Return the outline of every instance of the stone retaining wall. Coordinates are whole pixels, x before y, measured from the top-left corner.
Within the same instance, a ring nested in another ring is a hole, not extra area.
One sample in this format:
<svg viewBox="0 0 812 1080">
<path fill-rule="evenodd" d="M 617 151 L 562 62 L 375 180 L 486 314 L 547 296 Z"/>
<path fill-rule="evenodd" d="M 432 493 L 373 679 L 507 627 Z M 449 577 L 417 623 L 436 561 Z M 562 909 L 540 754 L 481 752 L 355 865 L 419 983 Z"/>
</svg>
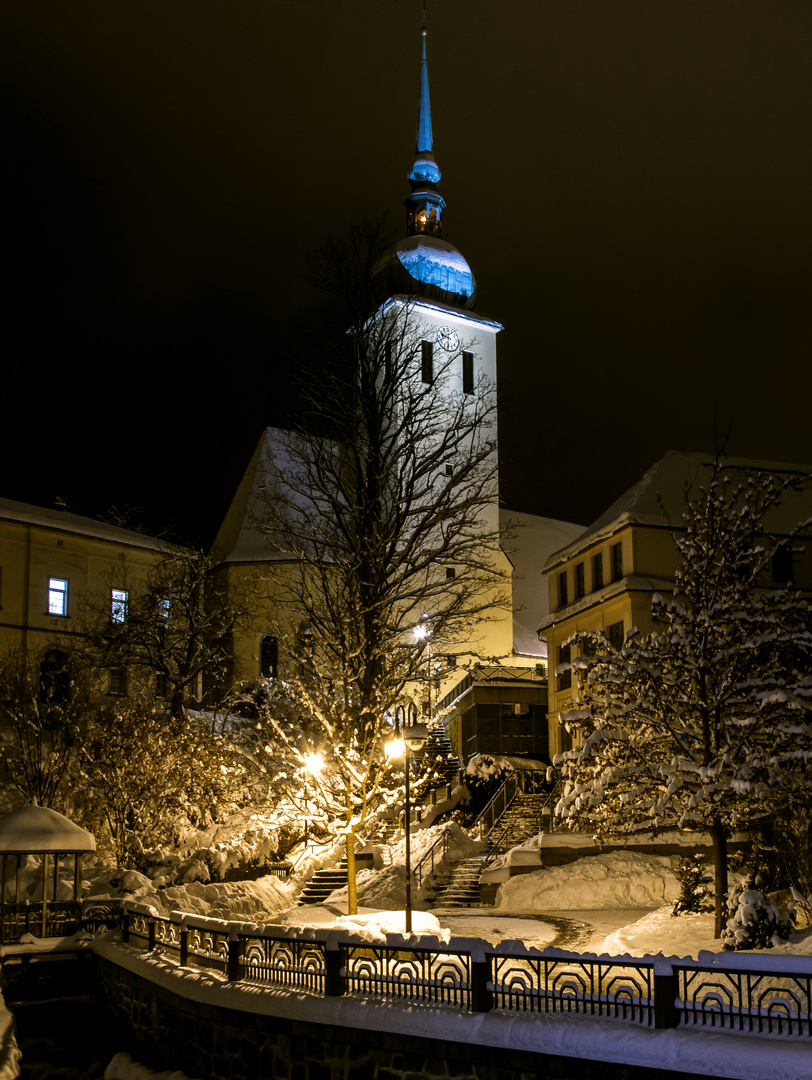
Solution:
<svg viewBox="0 0 812 1080">
<path fill-rule="evenodd" d="M 133 1032 L 146 1063 L 156 1069 L 178 1068 L 204 1080 L 541 1080 L 689 1080 L 683 1073 L 470 1044 L 254 1014 L 193 1001 L 97 955 L 97 981 L 100 1004 Z"/>
</svg>

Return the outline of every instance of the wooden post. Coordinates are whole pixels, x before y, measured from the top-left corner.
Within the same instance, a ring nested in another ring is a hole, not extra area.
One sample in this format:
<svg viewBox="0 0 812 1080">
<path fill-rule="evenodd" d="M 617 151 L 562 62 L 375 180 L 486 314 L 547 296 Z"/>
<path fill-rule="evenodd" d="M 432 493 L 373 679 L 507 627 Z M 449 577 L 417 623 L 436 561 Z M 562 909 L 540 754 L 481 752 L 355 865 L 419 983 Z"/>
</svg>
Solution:
<svg viewBox="0 0 812 1080">
<path fill-rule="evenodd" d="M 40 936 L 44 938 L 46 934 L 47 894 L 48 853 L 42 853 L 42 897 L 41 920 L 41 927 Z"/>
</svg>

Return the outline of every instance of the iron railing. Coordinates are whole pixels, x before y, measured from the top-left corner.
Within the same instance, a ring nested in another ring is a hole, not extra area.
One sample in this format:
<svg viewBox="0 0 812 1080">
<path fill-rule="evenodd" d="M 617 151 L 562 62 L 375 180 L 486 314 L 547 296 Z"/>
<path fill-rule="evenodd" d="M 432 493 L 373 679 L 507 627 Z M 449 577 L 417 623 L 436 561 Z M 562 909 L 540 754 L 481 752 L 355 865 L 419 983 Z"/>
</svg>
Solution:
<svg viewBox="0 0 812 1080">
<path fill-rule="evenodd" d="M 355 995 L 408 1001 L 410 1005 L 439 1005 L 470 1012 L 538 1012 L 582 1015 L 654 1028 L 711 1026 L 736 1031 L 766 1031 L 779 1036 L 812 1037 L 812 957 L 784 957 L 771 969 L 768 958 L 713 953 L 699 961 L 673 961 L 660 957 L 599 957 L 548 949 L 541 951 L 512 944 L 505 950 L 482 943 L 481 949 L 387 934 L 386 942 L 369 942 L 326 930 L 291 930 L 278 927 L 258 928 L 175 912 L 166 917 L 129 900 L 123 904 L 123 938 L 132 948 L 159 952 L 181 965 L 213 969 L 226 979 L 329 996 Z"/>
<path fill-rule="evenodd" d="M 0 945 L 18 944 L 22 935 L 29 934 L 39 937 L 67 937 L 83 929 L 93 934 L 101 929 L 116 926 L 120 921 L 120 899 L 85 899 L 62 901 L 25 901 L 19 904 L 6 902 L 0 905 Z"/>
</svg>

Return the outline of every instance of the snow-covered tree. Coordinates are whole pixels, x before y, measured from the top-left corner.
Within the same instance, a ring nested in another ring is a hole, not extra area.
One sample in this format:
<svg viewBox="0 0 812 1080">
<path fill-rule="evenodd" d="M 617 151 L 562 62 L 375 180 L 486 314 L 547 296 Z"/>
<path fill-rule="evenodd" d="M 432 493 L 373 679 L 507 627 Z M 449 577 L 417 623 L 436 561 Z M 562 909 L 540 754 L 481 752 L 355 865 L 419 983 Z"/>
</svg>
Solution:
<svg viewBox="0 0 812 1080">
<path fill-rule="evenodd" d="M 324 365 L 321 380 L 301 391 L 309 412 L 298 430 L 282 434 L 269 468 L 267 509 L 260 524 L 279 559 L 274 598 L 279 615 L 275 633 L 287 662 L 284 674 L 287 694 L 299 710 L 300 728 L 277 724 L 276 739 L 295 769 L 305 770 L 310 753 L 321 753 L 329 783 L 309 785 L 347 838 L 351 910 L 355 905 L 354 836 L 381 801 L 383 748 L 416 687 L 433 680 L 423 642 L 415 642 L 413 628 L 429 615 L 433 660 L 447 669 L 472 654 L 477 624 L 506 611 L 506 562 L 500 548 L 497 508 L 496 405 L 493 387 L 482 374 L 468 394 L 452 369 L 458 356 L 435 356 L 429 378 L 421 367 L 421 323 L 408 297 L 378 303 L 375 271 L 385 249 L 378 229 L 355 229 L 347 240 L 330 242 L 313 263 L 317 281 L 344 302 L 344 322 L 334 341 L 335 357 Z"/>
<path fill-rule="evenodd" d="M 716 900 L 716 937 L 721 934 L 727 888 L 727 845 L 730 831 L 754 825 L 792 792 L 812 785 L 812 622 L 809 602 L 792 587 L 774 587 L 771 570 L 775 556 L 796 546 L 810 522 L 799 525 L 789 536 L 770 536 L 769 520 L 788 487 L 804 482 L 799 476 L 729 468 L 717 457 L 709 483 L 687 498 L 681 526 L 672 529 L 679 560 L 673 594 L 652 596 L 653 631 L 644 636 L 634 628 L 618 650 L 601 634 L 577 633 L 572 640 L 581 650 L 568 666 L 578 678 L 575 706 L 560 716 L 574 737 L 574 747 L 556 758 L 567 784 L 556 811 L 571 824 L 624 833 L 671 827 L 709 832 L 713 840 Z"/>
</svg>

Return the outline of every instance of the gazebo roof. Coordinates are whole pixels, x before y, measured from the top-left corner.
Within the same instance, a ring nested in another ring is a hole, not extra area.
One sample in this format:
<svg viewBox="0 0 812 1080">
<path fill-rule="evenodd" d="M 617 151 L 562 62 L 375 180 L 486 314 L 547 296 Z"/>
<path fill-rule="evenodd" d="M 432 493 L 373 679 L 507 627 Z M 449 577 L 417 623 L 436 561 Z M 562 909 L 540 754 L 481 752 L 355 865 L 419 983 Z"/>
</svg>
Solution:
<svg viewBox="0 0 812 1080">
<path fill-rule="evenodd" d="M 49 808 L 39 806 L 35 800 L 28 804 L 0 817 L 0 853 L 22 854 L 53 853 L 65 854 L 96 851 L 95 839 L 91 833 L 72 822 L 66 817 Z"/>
</svg>

